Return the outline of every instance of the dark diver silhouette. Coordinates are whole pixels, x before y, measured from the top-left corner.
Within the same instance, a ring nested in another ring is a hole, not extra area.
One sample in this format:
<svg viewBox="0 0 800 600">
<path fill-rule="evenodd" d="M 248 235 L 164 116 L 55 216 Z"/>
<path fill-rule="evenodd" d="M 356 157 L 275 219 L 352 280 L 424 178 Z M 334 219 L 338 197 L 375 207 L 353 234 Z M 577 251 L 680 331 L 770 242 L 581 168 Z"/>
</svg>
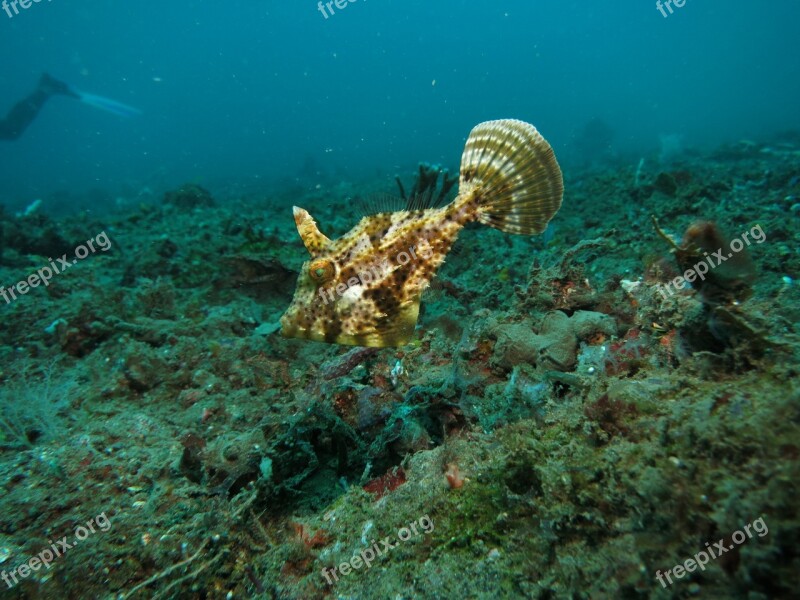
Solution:
<svg viewBox="0 0 800 600">
<path fill-rule="evenodd" d="M 129 117 L 141 112 L 137 109 L 107 98 L 79 91 L 65 83 L 56 79 L 45 73 L 41 77 L 35 90 L 30 94 L 15 104 L 4 119 L 0 120 L 0 140 L 17 140 L 35 119 L 49 98 L 55 95 L 62 95 L 73 98 L 91 106 L 125 117 Z"/>
</svg>

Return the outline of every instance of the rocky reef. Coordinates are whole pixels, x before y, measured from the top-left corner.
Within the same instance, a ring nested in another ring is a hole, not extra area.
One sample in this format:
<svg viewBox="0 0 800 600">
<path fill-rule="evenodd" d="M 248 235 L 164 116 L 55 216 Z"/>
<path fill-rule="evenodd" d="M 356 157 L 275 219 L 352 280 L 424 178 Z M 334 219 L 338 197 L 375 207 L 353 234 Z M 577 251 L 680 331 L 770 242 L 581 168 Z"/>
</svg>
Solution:
<svg viewBox="0 0 800 600">
<path fill-rule="evenodd" d="M 110 251 L 92 253 L 35 289 L 0 304 L 0 487 L 0 570 L 17 573 L 4 598 L 539 598 L 792 598 L 798 588 L 799 351 L 798 149 L 764 145 L 728 147 L 669 167 L 600 168 L 567 174 L 565 206 L 546 234 L 536 238 L 512 237 L 484 227 L 467 228 L 425 297 L 415 341 L 403 348 L 356 349 L 280 338 L 277 322 L 289 302 L 305 251 L 295 233 L 290 205 L 277 199 L 216 198 L 201 186 L 187 185 L 153 202 L 94 219 L 1 214 L 0 276 L 7 289 L 104 230 Z M 312 209 L 323 230 L 344 232 L 359 219 L 349 208 L 355 187 L 343 182 L 332 189 L 311 189 L 297 203 Z M 40 569 L 17 568 L 101 513 L 111 522 Z M 453 180 L 426 165 L 408 195 L 446 195 Z M 719 541 L 727 550 L 698 569 L 686 562 Z M 758 519 L 769 529 L 741 539 L 739 534 Z M 708 266 L 706 279 L 688 280 L 700 263 Z M 719 246 L 732 256 L 709 266 Z"/>
</svg>

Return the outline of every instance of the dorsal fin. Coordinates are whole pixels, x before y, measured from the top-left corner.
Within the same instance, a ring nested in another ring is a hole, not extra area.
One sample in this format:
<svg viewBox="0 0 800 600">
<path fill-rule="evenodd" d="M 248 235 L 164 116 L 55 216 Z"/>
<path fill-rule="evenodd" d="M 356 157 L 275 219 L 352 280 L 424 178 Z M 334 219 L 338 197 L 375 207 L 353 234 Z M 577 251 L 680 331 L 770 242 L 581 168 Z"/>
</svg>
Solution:
<svg viewBox="0 0 800 600">
<path fill-rule="evenodd" d="M 401 211 L 414 211 L 425 210 L 431 208 L 439 208 L 444 203 L 430 191 L 412 196 L 405 199 L 396 195 L 382 193 L 378 194 L 371 194 L 365 197 L 356 199 L 355 202 L 358 208 L 357 214 L 361 217 L 384 213 L 389 213 Z"/>
<path fill-rule="evenodd" d="M 300 236 L 305 246 L 313 258 L 319 256 L 332 241 L 320 232 L 313 217 L 304 209 L 294 206 L 293 209 L 293 216 Z"/>
<path fill-rule="evenodd" d="M 442 204 L 441 199 L 435 195 L 432 190 L 427 190 L 421 193 L 410 195 L 407 200 L 405 210 L 410 211 L 425 210 L 431 208 L 438 208 Z"/>
<path fill-rule="evenodd" d="M 364 217 L 384 213 L 389 213 L 406 210 L 406 201 L 399 197 L 391 194 L 383 193 L 373 193 L 362 197 L 355 197 L 354 202 L 357 209 L 357 216 Z"/>
</svg>

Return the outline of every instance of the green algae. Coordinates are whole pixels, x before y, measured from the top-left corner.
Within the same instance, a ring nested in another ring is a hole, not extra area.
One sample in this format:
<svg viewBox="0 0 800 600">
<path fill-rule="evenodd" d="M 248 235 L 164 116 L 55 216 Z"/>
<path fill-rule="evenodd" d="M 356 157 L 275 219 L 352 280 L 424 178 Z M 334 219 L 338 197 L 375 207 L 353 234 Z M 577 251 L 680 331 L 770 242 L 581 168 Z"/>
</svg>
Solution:
<svg viewBox="0 0 800 600">
<path fill-rule="evenodd" d="M 47 536 L 68 534 L 75 514 L 109 511 L 114 528 L 53 566 L 52 579 L 33 577 L 13 593 L 20 597 L 89 593 L 148 597 L 246 596 L 284 598 L 552 598 L 789 597 L 797 587 L 798 388 L 797 287 L 781 279 L 800 265 L 791 251 L 797 236 L 780 215 L 744 201 L 717 206 L 726 194 L 748 196 L 735 183 L 740 166 L 704 161 L 692 165 L 693 178 L 670 172 L 677 188 L 664 204 L 671 228 L 687 227 L 692 210 L 726 225 L 761 221 L 770 242 L 752 251 L 761 274 L 746 303 L 710 309 L 691 289 L 663 300 L 655 286 L 669 280 L 667 251 L 630 199 L 663 201 L 646 177 L 640 188 L 630 189 L 630 169 L 609 170 L 573 189 L 575 211 L 564 213 L 556 245 L 467 231 L 440 274 L 441 286 L 428 292 L 417 338 L 408 348 L 382 350 L 345 373 L 328 369 L 345 354 L 338 348 L 283 340 L 270 331 L 293 286 L 279 279 L 253 282 L 298 258 L 288 210 L 283 227 L 241 223 L 241 207 L 160 208 L 117 217 L 115 240 L 126 252 L 86 262 L 82 271 L 65 274 L 57 289 L 8 308 L 0 365 L 6 383 L 23 355 L 35 361 L 66 354 L 66 373 L 81 384 L 80 413 L 65 414 L 64 431 L 29 448 L 5 449 L 0 463 L 3 503 L 16 509 L 2 516 L 3 543 L 15 564 L 47 543 Z M 666 589 L 654 577 L 763 515 L 770 532 Z M 434 530 L 403 543 L 372 565 L 329 584 L 321 572 L 427 514 Z M 351 221 L 343 185 L 322 212 L 334 228 Z M 771 166 L 785 183 L 790 171 L 766 155 L 746 155 L 754 171 Z M 403 469 L 381 497 L 364 486 Z M 105 566 L 76 578 L 74 561 Z M 312 203 L 326 194 L 314 191 L 300 200 Z M 3 271 L 19 279 L 27 267 Z"/>
</svg>

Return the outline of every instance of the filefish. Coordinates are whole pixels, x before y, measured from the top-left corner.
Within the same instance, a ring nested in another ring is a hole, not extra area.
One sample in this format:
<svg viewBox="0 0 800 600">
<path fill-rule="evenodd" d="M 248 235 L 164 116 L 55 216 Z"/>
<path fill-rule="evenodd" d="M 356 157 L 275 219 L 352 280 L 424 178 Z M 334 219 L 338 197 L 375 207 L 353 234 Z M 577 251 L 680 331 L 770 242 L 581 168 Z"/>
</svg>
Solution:
<svg viewBox="0 0 800 600">
<path fill-rule="evenodd" d="M 282 336 L 337 344 L 373 347 L 403 346 L 412 339 L 419 314 L 421 296 L 449 252 L 462 228 L 470 222 L 478 222 L 511 234 L 530 235 L 541 233 L 561 206 L 563 194 L 562 174 L 552 148 L 533 125 L 517 120 L 506 119 L 484 122 L 474 127 L 468 138 L 461 158 L 458 193 L 453 202 L 441 207 L 418 208 L 412 198 L 407 209 L 364 216 L 344 237 L 334 240 L 325 237 L 308 211 L 294 206 L 293 214 L 299 235 L 310 255 L 301 270 L 292 302 L 280 320 Z"/>
</svg>

